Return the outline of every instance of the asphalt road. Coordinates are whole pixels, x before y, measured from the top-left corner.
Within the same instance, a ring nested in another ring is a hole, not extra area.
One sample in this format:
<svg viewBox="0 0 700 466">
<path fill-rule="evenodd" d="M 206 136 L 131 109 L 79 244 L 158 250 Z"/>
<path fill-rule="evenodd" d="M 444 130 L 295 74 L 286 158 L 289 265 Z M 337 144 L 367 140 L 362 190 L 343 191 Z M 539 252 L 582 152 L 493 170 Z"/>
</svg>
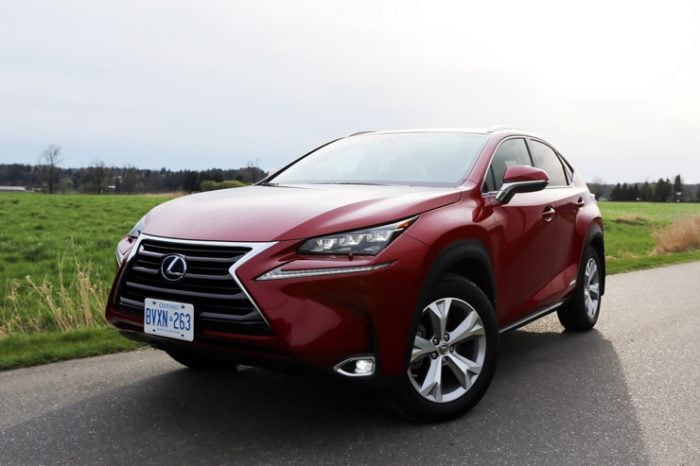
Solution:
<svg viewBox="0 0 700 466">
<path fill-rule="evenodd" d="M 610 277 L 602 315 L 596 330 L 583 334 L 563 333 L 554 315 L 502 337 L 500 365 L 490 390 L 476 408 L 459 420 L 437 425 L 420 425 L 406 421 L 388 412 L 366 392 L 326 379 L 274 373 L 252 368 L 225 375 L 192 373 L 152 349 L 0 373 L 0 464 L 289 464 L 608 464 L 700 464 L 700 262 Z"/>
</svg>

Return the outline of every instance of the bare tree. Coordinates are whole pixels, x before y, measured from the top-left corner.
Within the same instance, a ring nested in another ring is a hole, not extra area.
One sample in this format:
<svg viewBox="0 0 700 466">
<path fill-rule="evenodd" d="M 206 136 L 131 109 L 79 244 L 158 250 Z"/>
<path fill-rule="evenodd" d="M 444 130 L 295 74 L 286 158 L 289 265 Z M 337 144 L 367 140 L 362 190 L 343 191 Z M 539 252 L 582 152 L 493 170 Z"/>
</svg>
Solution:
<svg viewBox="0 0 700 466">
<path fill-rule="evenodd" d="M 260 180 L 266 176 L 266 174 L 260 167 L 260 159 L 258 158 L 254 160 L 249 160 L 245 168 L 241 170 L 243 173 L 243 177 L 242 181 L 246 183 L 254 183 Z"/>
<path fill-rule="evenodd" d="M 47 178 L 47 189 L 51 195 L 54 191 L 54 182 L 56 167 L 62 160 L 62 154 L 61 156 L 62 149 L 60 145 L 51 144 L 40 154 L 40 163 L 45 166 L 45 171 Z"/>
<path fill-rule="evenodd" d="M 101 194 L 105 191 L 106 185 L 106 179 L 107 171 L 105 162 L 100 160 L 94 160 L 93 163 L 93 179 L 95 186 L 95 190 L 97 194 Z"/>
<path fill-rule="evenodd" d="M 126 193 L 133 193 L 137 191 L 138 186 L 139 182 L 138 175 L 136 167 L 126 165 L 122 171 L 121 181 L 120 179 L 121 192 Z M 154 180 L 160 181 L 159 177 L 154 177 L 153 176 Z"/>
</svg>

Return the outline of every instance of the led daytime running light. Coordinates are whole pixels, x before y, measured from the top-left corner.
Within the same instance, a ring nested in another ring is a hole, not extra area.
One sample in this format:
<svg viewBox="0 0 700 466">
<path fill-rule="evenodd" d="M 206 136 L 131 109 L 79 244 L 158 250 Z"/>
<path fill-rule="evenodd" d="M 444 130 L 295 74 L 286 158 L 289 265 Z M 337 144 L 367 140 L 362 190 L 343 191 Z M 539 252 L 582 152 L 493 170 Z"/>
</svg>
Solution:
<svg viewBox="0 0 700 466">
<path fill-rule="evenodd" d="M 343 267 L 325 268 L 313 269 L 291 270 L 288 271 L 282 270 L 282 266 L 276 268 L 264 274 L 257 278 L 258 281 L 263 281 L 284 279 L 301 278 L 332 275 L 364 272 L 368 272 L 386 267 L 390 265 L 390 263 L 385 263 L 369 266 L 357 266 Z"/>
</svg>

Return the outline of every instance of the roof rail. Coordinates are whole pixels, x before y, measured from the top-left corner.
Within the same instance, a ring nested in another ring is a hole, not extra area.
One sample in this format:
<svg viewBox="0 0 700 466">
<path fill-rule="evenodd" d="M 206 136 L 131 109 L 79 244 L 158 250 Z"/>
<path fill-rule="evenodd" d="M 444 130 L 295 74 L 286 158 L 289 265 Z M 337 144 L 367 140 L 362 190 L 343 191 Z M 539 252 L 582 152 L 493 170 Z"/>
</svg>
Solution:
<svg viewBox="0 0 700 466">
<path fill-rule="evenodd" d="M 504 125 L 500 125 L 498 126 L 493 126 L 488 128 L 487 131 L 488 133 L 492 133 L 498 131 L 507 130 L 511 130 L 516 128 L 510 126 Z"/>
<path fill-rule="evenodd" d="M 376 131 L 374 130 L 364 130 L 366 131 L 361 131 L 355 132 L 347 136 L 348 137 L 350 137 L 363 134 L 372 133 Z"/>
</svg>

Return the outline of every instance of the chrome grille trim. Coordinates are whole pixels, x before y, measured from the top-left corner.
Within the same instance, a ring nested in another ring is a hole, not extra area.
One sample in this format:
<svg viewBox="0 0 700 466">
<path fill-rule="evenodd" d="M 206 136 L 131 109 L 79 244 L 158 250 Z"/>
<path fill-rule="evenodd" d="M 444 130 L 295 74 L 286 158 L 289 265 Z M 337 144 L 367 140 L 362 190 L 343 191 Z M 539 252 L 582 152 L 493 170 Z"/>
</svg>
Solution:
<svg viewBox="0 0 700 466">
<path fill-rule="evenodd" d="M 241 255 L 222 258 L 213 258 L 182 254 L 192 260 L 205 262 L 218 263 L 234 261 L 228 271 L 229 275 L 206 275 L 207 279 L 214 280 L 226 280 L 232 277 L 241 292 L 228 297 L 243 294 L 249 301 L 258 317 L 271 329 L 270 324 L 260 310 L 257 304 L 236 274 L 237 269 L 260 253 L 277 244 L 277 242 L 236 242 L 218 241 L 188 240 L 148 235 L 142 233 L 131 249 L 123 267 L 118 283 L 125 285 L 124 276 L 137 254 L 143 254 L 142 245 L 144 241 L 167 243 L 174 245 L 188 245 L 210 247 L 215 248 L 219 247 L 248 248 L 247 252 Z M 121 303 L 130 307 L 143 306 L 142 303 L 117 296 L 116 302 L 117 306 Z M 204 278 L 198 274 L 188 273 L 189 278 Z M 161 258 L 168 254 L 148 252 L 153 254 L 158 254 L 158 257 L 152 254 L 153 258 Z M 238 320 L 226 318 L 224 314 L 214 314 L 226 320 Z M 215 317 L 213 313 L 205 313 L 206 317 Z M 174 290 L 168 290 L 171 294 Z"/>
<path fill-rule="evenodd" d="M 207 262 L 214 263 L 225 263 L 238 261 L 242 257 L 246 254 L 229 257 L 207 257 L 190 255 L 182 253 L 182 255 L 189 261 Z M 166 253 L 160 253 L 152 251 L 140 250 L 138 254 L 149 257 L 152 257 L 156 259 L 160 259 L 169 254 Z M 218 246 L 225 246 L 223 243 Z"/>
<path fill-rule="evenodd" d="M 173 289 L 157 287 L 158 286 L 145 285 L 137 283 L 131 282 L 127 280 L 123 283 L 127 286 L 149 292 L 170 294 L 187 297 L 202 297 L 210 299 L 219 299 L 224 300 L 239 299 L 246 295 L 242 292 L 234 294 L 210 293 Z"/>
</svg>

